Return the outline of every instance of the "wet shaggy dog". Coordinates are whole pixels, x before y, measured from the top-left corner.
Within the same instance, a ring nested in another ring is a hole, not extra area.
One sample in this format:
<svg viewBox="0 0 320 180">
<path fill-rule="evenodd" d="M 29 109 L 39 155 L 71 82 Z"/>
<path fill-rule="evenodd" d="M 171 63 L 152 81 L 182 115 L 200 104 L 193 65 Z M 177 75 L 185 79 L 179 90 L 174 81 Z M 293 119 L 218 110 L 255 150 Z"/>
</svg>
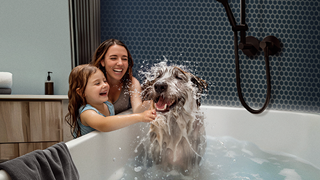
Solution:
<svg viewBox="0 0 320 180">
<path fill-rule="evenodd" d="M 183 71 L 180 67 L 162 65 L 151 69 L 151 72 L 142 85 L 142 100 L 153 100 L 154 104 L 153 105 L 157 112 L 157 117 L 151 124 L 149 132 L 149 137 L 150 143 L 148 149 L 148 155 L 151 160 L 152 158 L 152 163 L 161 167 L 165 171 L 177 170 L 183 174 L 187 174 L 198 167 L 206 148 L 206 137 L 204 123 L 204 115 L 199 111 L 200 103 L 200 99 L 203 92 L 207 87 L 207 83 L 203 80 L 190 73 Z"/>
</svg>

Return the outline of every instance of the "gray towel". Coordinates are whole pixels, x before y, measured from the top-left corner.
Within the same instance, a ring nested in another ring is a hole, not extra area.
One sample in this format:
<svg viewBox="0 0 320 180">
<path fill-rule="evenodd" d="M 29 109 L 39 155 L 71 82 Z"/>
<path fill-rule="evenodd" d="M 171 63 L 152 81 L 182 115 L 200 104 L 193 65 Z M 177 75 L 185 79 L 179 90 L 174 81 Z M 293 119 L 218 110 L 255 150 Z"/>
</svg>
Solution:
<svg viewBox="0 0 320 180">
<path fill-rule="evenodd" d="M 0 170 L 2 169 L 6 171 L 10 176 L 12 180 L 79 180 L 79 174 L 73 162 L 69 151 L 65 143 L 61 142 L 54 145 L 44 150 L 36 150 L 24 155 L 8 161 L 4 162 L 0 164 Z"/>
</svg>

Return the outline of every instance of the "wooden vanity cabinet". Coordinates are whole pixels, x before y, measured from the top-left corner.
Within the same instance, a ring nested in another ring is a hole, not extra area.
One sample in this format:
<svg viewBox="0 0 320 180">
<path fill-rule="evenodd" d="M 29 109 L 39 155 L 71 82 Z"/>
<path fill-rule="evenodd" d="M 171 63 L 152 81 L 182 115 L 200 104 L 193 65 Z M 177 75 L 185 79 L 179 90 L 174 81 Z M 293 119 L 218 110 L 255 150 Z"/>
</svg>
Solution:
<svg viewBox="0 0 320 180">
<path fill-rule="evenodd" d="M 12 159 L 30 152 L 37 149 L 44 149 L 57 143 L 63 141 L 63 122 L 64 118 L 63 111 L 63 98 L 58 99 L 54 96 L 40 96 L 43 98 L 38 98 L 38 96 L 27 96 L 30 98 L 26 98 L 18 99 L 20 98 L 7 99 L 1 98 L 3 94 L 0 98 L 0 161 L 4 161 Z"/>
</svg>

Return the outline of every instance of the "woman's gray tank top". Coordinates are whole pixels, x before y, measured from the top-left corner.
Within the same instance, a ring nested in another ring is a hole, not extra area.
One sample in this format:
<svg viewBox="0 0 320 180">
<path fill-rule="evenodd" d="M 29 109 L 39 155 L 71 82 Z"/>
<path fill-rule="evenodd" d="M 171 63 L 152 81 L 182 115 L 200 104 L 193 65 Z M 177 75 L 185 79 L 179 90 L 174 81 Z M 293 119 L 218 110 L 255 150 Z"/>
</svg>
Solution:
<svg viewBox="0 0 320 180">
<path fill-rule="evenodd" d="M 123 85 L 123 86 L 118 99 L 113 103 L 114 107 L 115 113 L 116 114 L 120 113 L 131 108 L 130 94 L 128 89 L 124 87 L 127 85 Z"/>
</svg>

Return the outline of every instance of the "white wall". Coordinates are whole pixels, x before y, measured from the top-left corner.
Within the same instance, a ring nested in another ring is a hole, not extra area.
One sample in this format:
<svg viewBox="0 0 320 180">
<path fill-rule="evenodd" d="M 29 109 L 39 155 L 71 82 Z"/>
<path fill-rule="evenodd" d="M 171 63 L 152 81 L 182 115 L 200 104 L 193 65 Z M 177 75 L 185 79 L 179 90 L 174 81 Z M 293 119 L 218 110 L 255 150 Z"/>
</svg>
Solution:
<svg viewBox="0 0 320 180">
<path fill-rule="evenodd" d="M 12 94 L 22 94 L 43 95 L 45 82 L 48 70 L 53 72 L 51 78 L 54 82 L 54 94 L 59 95 L 66 95 L 68 90 L 68 77 L 71 70 L 71 59 L 68 4 L 68 0 L 0 0 L 0 72 L 11 72 L 13 76 Z"/>
</svg>

